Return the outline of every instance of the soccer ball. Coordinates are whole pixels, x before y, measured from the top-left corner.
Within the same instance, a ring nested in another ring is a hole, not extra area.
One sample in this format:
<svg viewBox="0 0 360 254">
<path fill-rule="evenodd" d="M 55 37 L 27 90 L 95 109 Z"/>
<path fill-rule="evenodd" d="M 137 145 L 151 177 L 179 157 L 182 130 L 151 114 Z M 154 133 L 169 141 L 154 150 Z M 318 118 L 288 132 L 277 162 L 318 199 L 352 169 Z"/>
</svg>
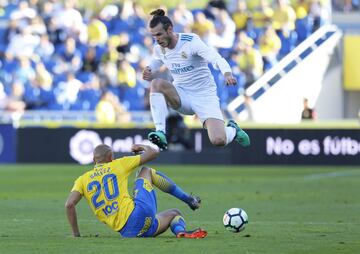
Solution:
<svg viewBox="0 0 360 254">
<path fill-rule="evenodd" d="M 245 229 L 245 227 L 248 222 L 248 216 L 246 212 L 243 209 L 239 208 L 231 208 L 225 212 L 223 219 L 223 223 L 226 229 L 232 232 L 233 232 L 237 233 Z"/>
</svg>

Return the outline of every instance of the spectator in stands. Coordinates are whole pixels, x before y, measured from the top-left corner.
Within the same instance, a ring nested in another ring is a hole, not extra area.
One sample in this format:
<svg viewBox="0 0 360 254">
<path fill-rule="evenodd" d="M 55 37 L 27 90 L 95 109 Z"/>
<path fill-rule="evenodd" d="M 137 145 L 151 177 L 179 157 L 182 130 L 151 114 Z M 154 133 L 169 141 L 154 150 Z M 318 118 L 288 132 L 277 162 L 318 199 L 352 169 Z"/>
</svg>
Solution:
<svg viewBox="0 0 360 254">
<path fill-rule="evenodd" d="M 76 79 L 74 73 L 70 71 L 69 71 L 66 76 L 66 80 L 64 81 L 59 82 L 59 83 L 55 89 L 55 94 L 57 103 L 60 108 L 65 110 L 69 110 L 72 105 L 76 102 L 80 89 L 83 85 L 80 81 Z"/>
<path fill-rule="evenodd" d="M 100 82 L 104 85 L 102 86 L 112 87 L 116 87 L 118 84 L 118 73 L 117 62 L 120 57 L 121 57 L 119 52 L 117 50 L 117 46 L 118 46 L 120 42 L 118 37 L 117 36 L 113 36 L 111 37 L 110 37 L 107 43 L 107 47 L 106 51 L 103 55 L 101 61 L 101 63 L 99 69 L 99 74 L 102 81 Z"/>
<path fill-rule="evenodd" d="M 21 56 L 23 57 L 19 57 L 19 66 L 14 73 L 14 77 L 13 79 L 23 84 L 23 85 L 27 85 L 31 80 L 35 78 L 35 72 L 31 64 L 31 62 L 29 58 L 25 56 Z"/>
<path fill-rule="evenodd" d="M 42 62 L 38 62 L 35 67 L 35 77 L 31 80 L 30 80 L 29 84 L 25 86 L 24 100 L 27 105 L 27 109 L 31 109 L 31 110 L 43 108 L 49 105 L 53 102 L 54 99 L 52 91 L 52 77 L 50 73 L 46 69 Z"/>
<path fill-rule="evenodd" d="M 119 64 L 118 81 L 121 86 L 130 87 L 134 87 L 136 84 L 136 72 L 135 70 L 126 59 L 121 59 L 123 60 L 120 60 Z"/>
<path fill-rule="evenodd" d="M 324 7 L 323 3 L 319 0 L 314 0 L 316 1 L 312 1 L 309 13 L 313 19 L 313 25 L 312 32 L 314 32 L 322 25 L 328 20 L 328 12 L 326 8 Z"/>
<path fill-rule="evenodd" d="M 93 47 L 88 47 L 88 48 L 85 54 L 84 59 L 82 62 L 82 66 L 80 70 L 82 72 L 89 72 L 87 73 L 93 72 L 97 73 L 99 68 L 100 62 L 96 57 L 96 49 Z"/>
<path fill-rule="evenodd" d="M 233 50 L 236 54 L 237 53 L 244 50 L 246 45 L 254 45 L 255 43 L 253 39 L 249 37 L 245 31 L 242 31 L 238 33 L 236 40 L 234 44 Z"/>
<path fill-rule="evenodd" d="M 61 47 L 68 36 L 67 37 L 66 31 L 58 27 L 56 23 L 55 17 L 51 17 L 48 22 L 47 25 L 47 30 L 49 38 L 49 40 L 53 43 L 56 48 L 59 47 Z"/>
<path fill-rule="evenodd" d="M 313 120 L 317 118 L 316 113 L 317 112 L 313 109 L 309 107 L 308 99 L 306 98 L 304 98 L 303 103 L 303 107 L 304 107 L 301 115 L 301 119 L 304 120 Z"/>
<path fill-rule="evenodd" d="M 276 0 L 276 4 L 274 9 L 273 22 L 273 26 L 275 30 L 280 30 L 280 29 L 293 31 L 295 29 L 295 25 L 296 15 L 294 9 L 288 4 L 286 0 Z"/>
<path fill-rule="evenodd" d="M 297 36 L 297 44 L 299 44 L 309 37 L 311 33 L 313 25 L 313 21 L 311 17 L 310 18 L 308 14 L 310 6 L 307 0 L 299 0 L 296 4 L 295 6 L 295 10 L 297 19 L 295 23 L 296 28 L 295 29 Z"/>
<path fill-rule="evenodd" d="M 34 81 L 35 81 L 37 86 L 44 90 L 49 91 L 52 89 L 53 80 L 52 76 L 47 70 L 43 63 L 39 62 L 36 64 L 35 71 L 35 76 Z"/>
<path fill-rule="evenodd" d="M 109 37 L 112 31 L 112 22 L 115 17 L 119 14 L 119 7 L 114 4 L 109 4 L 105 6 L 104 6 L 102 10 L 100 11 L 99 16 L 99 20 L 100 20 L 106 25 L 109 35 Z"/>
<path fill-rule="evenodd" d="M 54 46 L 49 40 L 49 38 L 47 34 L 43 34 L 40 38 L 40 42 L 38 46 L 35 48 L 34 53 L 34 54 L 38 56 L 40 61 L 46 62 L 50 61 L 55 49 L 54 50 Z"/>
<path fill-rule="evenodd" d="M 75 72 L 79 70 L 82 64 L 81 58 L 81 54 L 79 50 L 76 46 L 76 42 L 74 38 L 70 37 L 68 37 L 65 42 L 65 46 L 64 44 L 59 50 L 58 55 L 60 58 L 61 63 L 62 67 L 62 71 L 64 72 L 68 71 Z"/>
<path fill-rule="evenodd" d="M 87 30 L 85 24 L 83 23 L 83 19 L 81 13 L 76 9 L 75 8 L 75 0 L 68 0 L 64 1 L 64 7 L 57 11 L 55 18 L 55 23 L 57 28 L 63 31 L 67 34 L 68 37 L 72 37 L 82 42 L 85 42 L 87 36 Z"/>
<path fill-rule="evenodd" d="M 96 74 L 91 74 L 89 78 L 84 85 L 80 88 L 77 99 L 76 103 L 72 105 L 71 109 L 74 110 L 82 110 L 91 111 L 95 110 L 98 103 L 101 97 L 102 89 L 101 91 L 101 86 L 99 78 Z"/>
<path fill-rule="evenodd" d="M 194 18 L 192 12 L 187 9 L 185 3 L 181 3 L 173 10 L 172 17 L 174 27 L 174 31 L 181 33 L 185 32 L 186 33 L 191 32 L 191 28 L 194 22 Z"/>
<path fill-rule="evenodd" d="M 119 6 L 112 4 L 105 6 L 96 17 L 97 9 L 88 11 L 82 16 L 76 5 L 76 0 L 58 1 L 21 0 L 12 2 L 19 5 L 9 15 L 10 19 L 0 48 L 5 53 L 1 61 L 0 77 L 5 95 L 11 94 L 13 81 L 23 83 L 24 95 L 15 99 L 25 99 L 30 103 L 41 101 L 41 108 L 70 109 L 76 107 L 66 100 L 66 105 L 48 106 L 60 96 L 58 84 L 64 81 L 67 72 L 71 71 L 82 82 L 90 81 L 94 71 L 98 73 L 102 89 L 112 91 L 126 107 L 130 97 L 140 98 L 147 84 L 141 84 L 136 79 L 136 75 L 151 55 L 153 46 L 153 39 L 146 34 L 147 17 L 144 13 L 141 5 L 128 0 L 122 2 Z M 199 34 L 206 43 L 218 47 L 221 54 L 233 63 L 232 67 L 244 71 L 237 76 L 239 84 L 246 82 L 246 87 L 256 80 L 262 73 L 260 69 L 263 64 L 258 49 L 263 56 L 266 70 L 273 62 L 279 42 L 272 33 L 268 32 L 266 25 L 274 19 L 273 23 L 281 42 L 281 48 L 278 54 L 278 59 L 288 53 L 296 44 L 294 40 L 294 12 L 285 0 L 277 0 L 279 6 L 274 10 L 269 6 L 270 0 L 231 0 L 229 1 L 210 1 L 205 11 L 190 11 L 181 3 L 172 11 L 177 32 L 193 32 Z M 318 1 L 300 0 L 294 4 L 297 17 L 296 23 L 297 43 L 302 41 L 327 20 L 328 14 L 322 4 Z M 94 101 L 95 95 L 85 89 L 80 91 L 76 100 L 88 101 L 77 108 L 92 108 L 83 105 Z M 224 96 L 225 101 L 239 94 L 239 91 L 227 89 L 228 94 Z M 31 64 L 23 65 L 17 61 L 24 56 L 31 59 Z M 232 19 L 227 11 L 225 2 L 231 4 Z M 171 78 L 165 69 L 161 74 L 165 79 Z M 83 16 L 89 18 L 88 27 L 84 23 Z M 143 107 L 135 107 L 131 104 L 129 109 L 139 110 Z M 127 91 L 120 89 L 119 83 L 123 84 Z M 316 20 L 312 29 L 311 19 Z M 88 16 L 89 13 L 93 13 L 92 17 Z M 235 37 L 235 30 L 239 35 Z M 65 94 L 70 93 L 63 89 Z M 127 101 L 122 100 L 126 97 Z"/>
<path fill-rule="evenodd" d="M 205 41 L 207 41 L 210 34 L 211 34 L 215 31 L 215 27 L 213 22 L 208 19 L 203 12 L 200 11 L 195 14 L 195 16 L 194 23 L 192 27 L 192 32 L 197 34 Z"/>
<path fill-rule="evenodd" d="M 260 0 L 260 4 L 257 6 L 255 6 L 253 12 L 252 10 L 252 14 L 254 29 L 256 35 L 255 40 L 257 41 L 268 24 L 268 23 L 272 21 L 272 18 L 274 14 L 274 10 L 269 6 L 269 1 L 265 0 Z"/>
<path fill-rule="evenodd" d="M 253 100 L 251 96 L 250 96 L 246 93 L 244 93 L 244 104 L 246 109 L 247 117 L 247 121 L 253 121 L 254 119 L 253 104 Z"/>
<path fill-rule="evenodd" d="M 19 28 L 23 28 L 29 24 L 28 20 L 34 19 L 33 18 L 37 15 L 36 11 L 32 8 L 29 7 L 29 5 L 28 1 L 23 1 L 25 0 L 21 1 L 20 1 L 17 8 L 10 14 L 10 20 L 16 20 Z"/>
<path fill-rule="evenodd" d="M 136 48 L 137 52 L 138 52 L 139 62 L 142 60 L 149 60 L 151 57 L 152 52 L 153 48 L 153 40 L 151 36 L 146 36 L 142 39 L 144 40 L 140 43 L 134 44 L 131 49 Z M 140 66 L 140 63 L 139 64 Z"/>
<path fill-rule="evenodd" d="M 336 0 L 332 2 L 334 2 L 334 6 L 336 10 L 339 10 L 345 12 L 349 12 L 355 9 L 359 9 L 359 1 L 349 0 Z"/>
<path fill-rule="evenodd" d="M 101 123 L 114 123 L 119 122 L 124 123 L 129 122 L 129 121 L 131 117 L 130 115 L 121 104 L 117 96 L 108 91 L 103 93 L 99 102 L 97 105 L 95 110 L 97 121 Z"/>
<path fill-rule="evenodd" d="M 232 14 L 232 19 L 234 20 L 236 27 L 236 31 L 238 32 L 246 29 L 247 23 L 248 20 L 251 14 L 248 10 L 247 8 L 247 4 L 245 0 L 237 0 L 236 8 Z"/>
<path fill-rule="evenodd" d="M 88 43 L 92 46 L 102 45 L 105 44 L 108 38 L 108 35 L 107 28 L 104 23 L 100 20 L 94 17 L 90 20 L 90 22 L 87 28 L 88 38 Z"/>
<path fill-rule="evenodd" d="M 218 48 L 222 48 L 227 49 L 232 48 L 235 38 L 236 26 L 234 22 L 231 18 L 228 13 L 225 9 L 219 9 L 218 11 L 214 12 L 215 14 L 215 21 L 214 21 L 216 33 L 211 36 L 209 42 L 208 40 L 209 45 L 211 45 Z"/>
<path fill-rule="evenodd" d="M 14 87 L 19 85 L 13 84 L 12 90 L 10 95 L 7 95 L 4 90 L 4 85 L 0 81 L 0 109 L 3 110 L 13 112 L 22 112 L 25 110 L 26 106 L 25 102 L 22 100 L 22 96 L 23 90 L 20 89 L 23 89 L 22 83 L 21 85 L 20 83 L 18 88 Z M 21 98 L 19 98 L 19 97 L 19 92 L 21 96 Z"/>
<path fill-rule="evenodd" d="M 47 28 L 49 27 L 50 20 L 56 15 L 56 11 L 57 11 L 53 2 L 51 1 L 45 1 L 42 3 L 41 10 L 41 16 Z"/>
<path fill-rule="evenodd" d="M 263 62 L 262 57 L 259 51 L 260 50 L 255 49 L 251 43 L 245 43 L 239 47 L 240 51 L 238 56 L 237 58 L 239 67 L 242 73 L 244 73 L 246 81 L 245 82 L 245 89 L 246 89 L 255 81 L 260 77 L 263 72 Z"/>
<path fill-rule="evenodd" d="M 211 20 L 215 20 L 216 18 L 216 13 L 220 10 L 227 10 L 226 4 L 225 1 L 221 0 L 210 0 L 207 5 L 205 9 L 204 8 L 204 12 L 207 18 L 208 18 Z"/>
<path fill-rule="evenodd" d="M 7 104 L 6 102 L 7 98 L 7 94 L 5 92 L 4 86 L 2 82 L 0 82 L 0 110 L 2 110 L 6 108 L 6 104 Z"/>
<path fill-rule="evenodd" d="M 105 64 L 109 62 L 112 63 L 116 63 L 119 58 L 121 58 L 120 53 L 117 49 L 121 43 L 120 40 L 119 36 L 111 36 L 107 42 L 106 46 L 106 50 L 101 59 L 102 63 Z"/>
<path fill-rule="evenodd" d="M 4 40 L 7 45 L 9 44 L 14 36 L 20 33 L 20 31 L 21 31 L 19 27 L 18 22 L 17 20 L 9 20 L 5 33 L 5 40 Z"/>
<path fill-rule="evenodd" d="M 126 57 L 126 53 L 127 55 L 130 51 L 130 45 L 131 43 L 129 35 L 127 32 L 121 32 L 116 36 L 118 39 L 116 49 L 119 54 L 118 58 L 122 58 Z"/>
<path fill-rule="evenodd" d="M 8 46 L 6 50 L 7 53 L 12 55 L 16 57 L 17 56 L 26 56 L 31 57 L 34 53 L 35 48 L 39 45 L 40 41 L 40 37 L 36 35 L 32 35 L 29 27 L 24 27 L 20 30 L 20 34 L 17 34 L 12 37 Z"/>
<path fill-rule="evenodd" d="M 260 38 L 259 43 L 259 49 L 263 59 L 264 65 L 264 71 L 265 71 L 271 68 L 277 61 L 277 55 L 281 47 L 281 42 L 274 29 L 270 25 L 266 27 L 264 32 Z"/>
<path fill-rule="evenodd" d="M 36 16 L 30 20 L 30 24 L 28 26 L 31 34 L 41 36 L 46 34 L 47 32 L 46 27 L 44 23 L 42 18 L 40 16 Z"/>
<path fill-rule="evenodd" d="M 7 110 L 21 111 L 25 109 L 26 107 L 26 105 L 24 101 L 24 95 L 25 89 L 24 85 L 20 82 L 18 81 L 14 81 L 11 85 L 11 92 L 9 96 L 8 97 L 7 106 Z"/>
</svg>

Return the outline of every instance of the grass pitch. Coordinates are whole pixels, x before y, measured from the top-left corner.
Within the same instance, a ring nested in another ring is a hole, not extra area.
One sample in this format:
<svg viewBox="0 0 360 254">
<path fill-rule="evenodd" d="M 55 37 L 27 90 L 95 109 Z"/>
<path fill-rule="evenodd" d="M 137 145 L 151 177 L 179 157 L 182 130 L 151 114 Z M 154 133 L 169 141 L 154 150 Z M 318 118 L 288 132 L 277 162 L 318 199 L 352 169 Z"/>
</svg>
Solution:
<svg viewBox="0 0 360 254">
<path fill-rule="evenodd" d="M 186 205 L 166 194 L 157 191 L 159 211 L 170 208 L 179 208 L 183 212 L 189 228 L 201 226 L 210 232 L 206 239 L 175 239 L 170 231 L 156 238 L 138 239 L 124 239 L 96 220 L 83 199 L 77 207 L 78 217 L 82 238 L 72 238 L 70 228 L 65 216 L 64 203 L 75 179 L 90 167 L 72 165 L 0 165 L 0 254 L 45 253 L 206 253 L 286 253 L 352 253 L 360 253 L 360 196 L 359 192 L 360 180 L 360 167 L 236 167 L 214 166 L 160 166 L 155 168 L 164 172 L 186 190 L 200 195 L 203 200 L 203 207 L 194 213 Z M 244 231 L 237 234 L 226 231 L 222 224 L 222 215 L 230 207 L 241 207 L 249 214 L 249 223 Z"/>
</svg>

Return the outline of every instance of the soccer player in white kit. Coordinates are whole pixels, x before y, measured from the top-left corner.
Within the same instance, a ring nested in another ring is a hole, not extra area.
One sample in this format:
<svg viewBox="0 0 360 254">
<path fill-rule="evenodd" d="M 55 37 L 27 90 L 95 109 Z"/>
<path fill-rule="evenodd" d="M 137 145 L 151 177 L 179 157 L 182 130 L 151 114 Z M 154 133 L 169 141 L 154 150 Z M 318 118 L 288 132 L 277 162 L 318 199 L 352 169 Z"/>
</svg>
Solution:
<svg viewBox="0 0 360 254">
<path fill-rule="evenodd" d="M 151 81 L 150 86 L 150 108 L 156 131 L 149 133 L 148 139 L 155 144 L 162 150 L 167 149 L 167 142 L 165 132 L 165 126 L 168 110 L 167 105 L 180 113 L 187 115 L 197 115 L 207 130 L 210 142 L 216 146 L 224 146 L 235 140 L 245 147 L 250 145 L 250 140 L 248 135 L 239 127 L 235 121 L 230 120 L 225 128 L 224 123 L 224 119 L 220 107 L 216 84 L 208 67 L 208 63 L 212 63 L 217 68 L 221 71 L 225 78 L 227 85 L 236 85 L 236 80 L 233 76 L 229 65 L 226 60 L 219 55 L 214 49 L 209 47 L 200 39 L 198 35 L 191 33 L 175 33 L 173 30 L 173 24 L 161 8 L 152 12 L 153 17 L 149 24 L 150 32 L 158 44 L 154 46 L 153 57 L 148 67 L 143 71 L 143 80 Z M 171 83 L 166 80 L 153 77 L 162 65 L 166 66 L 172 75 L 174 81 Z"/>
</svg>

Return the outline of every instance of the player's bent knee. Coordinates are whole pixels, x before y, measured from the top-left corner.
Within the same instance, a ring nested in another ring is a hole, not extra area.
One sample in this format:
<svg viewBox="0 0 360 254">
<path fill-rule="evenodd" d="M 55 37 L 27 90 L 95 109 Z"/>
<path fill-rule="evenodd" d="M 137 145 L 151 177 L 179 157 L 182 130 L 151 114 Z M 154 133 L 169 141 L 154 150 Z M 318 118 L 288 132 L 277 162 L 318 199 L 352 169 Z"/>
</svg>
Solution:
<svg viewBox="0 0 360 254">
<path fill-rule="evenodd" d="M 180 210 L 176 208 L 172 208 L 174 209 L 171 209 L 171 214 L 172 212 L 173 217 L 175 217 L 179 215 L 182 216 L 182 214 Z"/>
<path fill-rule="evenodd" d="M 158 79 L 154 79 L 151 81 L 150 88 L 151 92 L 161 92 L 162 90 L 163 84 L 163 80 L 161 79 L 156 78 Z"/>
<path fill-rule="evenodd" d="M 210 141 L 213 145 L 218 146 L 225 146 L 226 144 L 226 138 L 220 137 L 214 137 L 216 138 L 211 138 Z"/>
<path fill-rule="evenodd" d="M 151 168 L 147 167 L 142 167 L 142 168 L 138 170 L 136 177 L 137 178 L 142 178 L 151 179 Z"/>
</svg>

